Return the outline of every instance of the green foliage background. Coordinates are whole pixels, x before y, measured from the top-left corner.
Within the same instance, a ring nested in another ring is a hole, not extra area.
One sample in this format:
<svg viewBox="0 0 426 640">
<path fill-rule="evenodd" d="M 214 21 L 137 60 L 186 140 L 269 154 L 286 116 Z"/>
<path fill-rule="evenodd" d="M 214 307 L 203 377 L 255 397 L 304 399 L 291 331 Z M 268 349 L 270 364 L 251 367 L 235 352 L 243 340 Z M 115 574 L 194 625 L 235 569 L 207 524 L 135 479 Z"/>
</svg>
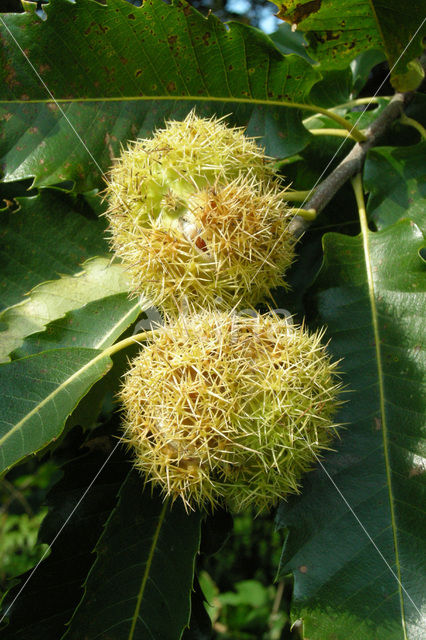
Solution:
<svg viewBox="0 0 426 640">
<path fill-rule="evenodd" d="M 34 3 L 24 2 L 25 13 L 4 15 L 0 23 L 0 151 L 2 172 L 0 326 L 0 456 L 4 497 L 12 486 L 21 497 L 21 507 L 5 496 L 4 539 L 19 521 L 18 546 L 1 547 L 9 577 L 27 570 L 45 553 L 38 570 L 11 581 L 3 602 L 5 638 L 213 638 L 282 638 L 396 640 L 421 638 L 424 627 L 424 452 L 422 441 L 424 406 L 425 181 L 421 161 L 424 156 L 425 99 L 420 86 L 421 2 L 402 12 L 397 2 L 286 2 L 279 14 L 306 34 L 306 42 L 285 23 L 272 37 L 242 23 L 223 24 L 213 13 L 205 18 L 183 1 L 149 0 L 138 8 L 124 1 L 52 0 L 39 11 Z M 350 185 L 342 187 L 299 243 L 297 260 L 290 273 L 291 292 L 277 292 L 277 302 L 313 328 L 326 325 L 330 352 L 341 361 L 342 378 L 348 392 L 337 420 L 345 425 L 334 448 L 304 481 L 301 494 L 280 503 L 273 528 L 273 515 L 253 524 L 249 513 L 232 517 L 224 513 L 187 515 L 177 504 L 171 509 L 155 494 L 144 492 L 117 440 L 121 427 L 113 396 L 133 348 L 114 354 L 114 343 L 133 334 L 150 302 L 128 300 L 126 272 L 108 253 L 102 202 L 103 175 L 125 141 L 150 134 L 168 118 L 183 118 L 194 106 L 199 115 L 227 115 L 227 122 L 247 127 L 296 189 L 309 190 L 350 151 L 353 141 L 321 132 L 342 125 L 337 116 L 363 131 L 387 108 L 389 96 L 374 97 L 367 111 L 359 99 L 373 66 L 386 58 L 392 67 L 391 84 L 400 91 L 417 90 L 406 112 L 411 121 L 397 120 L 368 154 L 363 170 L 368 217 L 359 212 Z M 36 515 L 45 500 L 49 509 L 39 532 L 39 543 L 22 566 L 16 557 L 30 529 L 31 546 L 45 510 Z M 256 564 L 250 577 L 238 562 L 239 555 Z M 47 465 L 51 472 L 39 482 L 34 471 Z M 29 510 L 22 505 L 29 495 L 34 504 Z M 23 488 L 22 477 L 36 478 Z M 208 597 L 210 618 L 203 606 Z"/>
</svg>

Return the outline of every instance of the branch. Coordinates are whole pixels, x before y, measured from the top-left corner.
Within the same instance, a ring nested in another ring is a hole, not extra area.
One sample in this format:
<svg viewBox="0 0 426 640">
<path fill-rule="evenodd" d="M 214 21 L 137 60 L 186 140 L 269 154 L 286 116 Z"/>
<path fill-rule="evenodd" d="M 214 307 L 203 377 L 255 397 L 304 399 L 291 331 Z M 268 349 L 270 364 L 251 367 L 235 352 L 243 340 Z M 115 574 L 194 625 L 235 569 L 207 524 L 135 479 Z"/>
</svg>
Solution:
<svg viewBox="0 0 426 640">
<path fill-rule="evenodd" d="M 346 157 L 316 189 L 314 194 L 303 207 L 309 210 L 314 209 L 317 214 L 324 208 L 346 181 L 361 171 L 366 155 L 371 147 L 375 146 L 379 139 L 388 128 L 403 112 L 404 107 L 414 98 L 414 91 L 405 93 L 396 93 L 383 111 L 365 132 L 367 138 L 365 142 L 357 143 Z M 311 222 L 297 215 L 291 223 L 291 231 L 296 237 L 300 237 L 309 226 Z"/>
</svg>

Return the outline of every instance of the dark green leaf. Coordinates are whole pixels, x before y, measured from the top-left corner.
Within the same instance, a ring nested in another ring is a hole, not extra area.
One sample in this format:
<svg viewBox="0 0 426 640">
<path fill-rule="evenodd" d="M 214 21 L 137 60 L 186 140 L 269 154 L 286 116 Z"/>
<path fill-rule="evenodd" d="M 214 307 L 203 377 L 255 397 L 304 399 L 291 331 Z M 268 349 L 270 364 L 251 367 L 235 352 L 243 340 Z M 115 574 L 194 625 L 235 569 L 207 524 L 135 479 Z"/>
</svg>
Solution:
<svg viewBox="0 0 426 640">
<path fill-rule="evenodd" d="M 111 515 L 96 549 L 97 557 L 86 582 L 84 596 L 70 624 L 69 632 L 64 636 L 67 640 L 96 637 L 132 640 L 139 638 L 151 638 L 155 640 L 178 640 L 189 621 L 191 593 L 195 558 L 199 545 L 201 515 L 197 513 L 187 514 L 179 502 L 171 507 L 149 491 L 143 491 L 143 481 L 136 472 L 132 470 L 120 491 L 118 505 Z"/>
<path fill-rule="evenodd" d="M 407 107 L 406 111 L 406 115 L 410 117 L 415 119 L 423 125 L 423 127 L 426 127 L 426 93 L 419 93 L 414 94 L 414 97 Z M 404 130 L 407 131 L 407 129 Z"/>
<path fill-rule="evenodd" d="M 363 236 L 352 238 L 330 233 L 324 240 L 324 264 L 313 290 L 320 324 L 327 324 L 331 350 L 336 357 L 343 358 L 341 368 L 347 389 L 346 404 L 338 417 L 346 426 L 341 432 L 341 440 L 335 442 L 336 453 L 327 455 L 324 466 L 305 478 L 302 495 L 280 505 L 278 525 L 290 528 L 279 574 L 294 573 L 294 614 L 305 619 L 305 635 L 313 640 L 358 638 L 356 640 L 419 638 L 422 634 L 421 610 L 424 591 L 425 526 L 419 506 L 423 503 L 421 434 L 426 394 L 421 393 L 425 362 L 422 344 L 426 324 L 424 316 L 425 267 L 418 253 L 424 238 L 415 224 L 405 220 L 377 233 L 365 231 Z"/>
<path fill-rule="evenodd" d="M 370 49 L 363 52 L 355 59 L 351 65 L 351 69 L 353 77 L 353 88 L 355 95 L 358 95 L 365 85 L 374 66 L 386 60 L 386 58 L 383 51 L 374 49 Z"/>
<path fill-rule="evenodd" d="M 424 72 L 420 64 L 416 59 L 422 55 L 423 51 L 422 41 L 426 35 L 425 6 L 423 0 L 411 0 L 408 6 L 399 0 L 370 0 L 374 11 L 378 27 L 384 40 L 386 56 L 391 70 L 391 82 L 396 91 L 408 91 L 418 89 L 424 77 Z"/>
<path fill-rule="evenodd" d="M 382 229 L 403 218 L 408 218 L 412 220 L 426 233 L 426 188 L 424 162 L 426 151 L 426 141 L 414 146 L 394 148 L 390 147 L 381 147 L 370 150 L 364 167 L 364 184 L 370 195 L 368 202 L 368 210 L 370 218 L 376 223 L 378 229 Z"/>
<path fill-rule="evenodd" d="M 7 612 L 10 624 L 2 633 L 3 640 L 43 640 L 60 638 L 66 629 L 65 624 L 70 618 L 82 595 L 84 581 L 95 557 L 92 552 L 102 532 L 102 528 L 116 502 L 116 494 L 128 471 L 128 465 L 117 450 L 110 456 L 114 443 L 107 435 L 93 437 L 87 444 L 87 448 L 82 448 L 81 438 L 72 449 L 68 446 L 65 451 L 73 459 L 64 465 L 62 479 L 53 487 L 48 496 L 49 513 L 43 522 L 39 537 L 39 541 L 51 545 L 60 532 L 58 539 L 51 547 L 50 552 L 31 576 L 31 570 L 23 575 L 19 584 L 9 592 L 4 602 L 3 615 Z M 24 583 L 26 587 L 19 593 Z M 6 611 L 13 604 L 11 611 Z"/>
<path fill-rule="evenodd" d="M 92 301 L 98 301 L 98 306 L 93 308 L 92 320 L 98 319 L 91 328 L 91 339 L 84 344 L 73 334 L 71 343 L 51 342 L 50 348 L 79 345 L 100 348 L 112 343 L 111 336 L 117 337 L 137 316 L 137 301 L 129 302 L 122 294 L 128 290 L 127 275 L 120 264 L 111 264 L 110 256 L 88 260 L 81 268 L 81 261 L 100 252 L 104 255 L 108 250 L 104 235 L 104 222 L 99 220 L 85 199 L 56 192 L 44 191 L 35 198 L 18 200 L 21 206 L 19 211 L 9 214 L 3 213 L 3 244 L 0 259 L 4 278 L 2 282 L 2 303 L 18 303 L 4 309 L 0 315 L 1 328 L 0 339 L 0 361 L 6 361 L 10 353 L 21 345 L 25 337 L 41 330 L 50 322 Z M 102 299 L 119 294 L 113 316 L 100 318 Z"/>
<path fill-rule="evenodd" d="M 345 119 L 359 129 L 363 130 L 370 126 L 377 118 L 389 103 L 389 98 L 379 98 L 374 99 L 371 109 L 358 110 L 357 106 L 352 104 L 350 100 L 339 108 L 345 110 Z M 349 75 L 345 72 L 328 72 L 325 76 L 324 81 L 318 84 L 318 97 L 331 106 L 332 102 L 327 100 L 326 96 L 329 94 L 338 100 L 344 98 L 345 93 L 349 97 L 350 81 Z M 304 124 L 308 129 L 335 128 L 335 122 L 326 115 L 320 114 L 315 114 L 304 119 Z M 317 150 L 311 150 L 319 143 L 315 138 L 305 150 L 301 151 L 301 155 L 306 154 L 315 154 Z M 336 148 L 341 146 L 344 138 L 332 136 L 332 140 Z M 349 152 L 346 146 L 343 150 L 345 155 Z M 333 78 L 336 84 L 333 87 Z M 324 139 L 320 140 L 320 146 Z M 328 154 L 331 150 L 327 148 Z M 322 154 L 325 155 L 323 150 Z"/>
<path fill-rule="evenodd" d="M 5 170 L 5 180 L 15 180 L 33 176 L 36 186 L 49 186 L 65 180 L 72 180 L 80 192 L 104 186 L 102 175 L 112 164 L 112 159 L 120 153 L 120 143 L 139 137 L 150 137 L 153 129 L 164 125 L 165 119 L 183 119 L 195 104 L 194 100 L 179 102 L 174 99 L 157 102 L 150 100 L 105 101 L 101 100 L 63 104 L 68 121 L 59 110 L 50 109 L 44 104 L 0 104 L 0 112 L 11 117 L 5 124 L 3 144 L 0 135 L 0 152 Z M 247 135 L 259 137 L 259 141 L 271 156 L 283 156 L 291 155 L 306 146 L 311 137 L 302 125 L 300 111 L 293 109 L 278 109 L 265 105 L 251 106 L 224 100 L 216 103 L 201 102 L 196 104 L 197 114 L 204 117 L 227 115 L 229 124 L 247 127 Z M 41 122 L 45 122 L 47 128 L 55 129 L 55 136 L 48 136 L 47 149 L 45 138 L 30 133 Z M 85 148 L 69 124 L 68 119 L 84 140 Z M 21 122 L 17 130 L 10 128 L 9 123 Z M 43 161 L 40 166 L 40 155 Z"/>
<path fill-rule="evenodd" d="M 43 191 L 37 197 L 17 199 L 21 209 L 12 213 L 5 211 L 0 213 L 0 232 L 1 236 L 0 255 L 0 268 L 2 276 L 0 291 L 0 309 L 20 302 L 25 294 L 41 282 L 56 278 L 60 275 L 74 275 L 84 261 L 99 254 L 104 255 L 109 251 L 104 235 L 106 221 L 96 215 L 83 196 L 75 197 L 56 191 Z"/>
<path fill-rule="evenodd" d="M 212 626 L 210 618 L 205 607 L 206 601 L 200 583 L 196 574 L 194 577 L 194 585 L 191 600 L 191 616 L 189 626 L 184 632 L 181 640 L 212 640 Z"/>
<path fill-rule="evenodd" d="M 304 0 L 273 0 L 279 9 L 278 17 L 296 26 L 298 30 L 305 32 L 305 37 L 308 41 L 307 54 L 319 61 L 324 69 L 337 69 L 346 67 L 351 60 L 361 53 L 371 48 L 383 48 L 383 42 L 375 20 L 374 13 L 368 0 L 341 0 L 337 3 L 333 0 L 316 0 L 312 1 Z"/>
<path fill-rule="evenodd" d="M 29 355 L 60 348 L 71 347 L 82 347 L 100 349 L 105 349 L 114 343 L 117 338 L 121 336 L 138 317 L 141 312 L 140 301 L 129 300 L 128 295 L 124 293 L 99 299 L 87 304 L 83 307 L 70 312 L 64 316 L 46 326 L 45 330 L 27 337 L 19 348 L 10 354 L 13 359 L 22 358 Z M 130 347 L 124 351 L 115 354 L 113 360 L 113 368 L 107 375 L 97 382 L 88 394 L 83 398 L 67 421 L 66 429 L 77 424 L 86 428 L 96 423 L 99 414 L 106 395 L 111 398 L 111 402 L 118 390 L 120 377 L 128 367 L 127 360 L 134 353 Z M 134 349 L 140 348 L 135 344 Z M 141 327 L 137 332 L 143 331 Z"/>
<path fill-rule="evenodd" d="M 0 211 L 4 214 L 19 210 L 19 205 L 16 199 L 17 197 L 25 198 L 29 198 L 37 195 L 37 189 L 31 189 L 32 179 L 25 179 L 11 183 L 0 182 Z"/>
<path fill-rule="evenodd" d="M 85 263 L 82 271 L 73 276 L 65 277 L 43 283 L 37 287 L 20 303 L 4 310 L 0 317 L 4 327 L 1 337 L 0 359 L 5 361 L 10 353 L 19 347 L 26 336 L 39 332 L 50 322 L 61 317 L 70 310 L 82 307 L 85 303 L 95 300 L 99 300 L 120 292 L 127 291 L 128 287 L 125 271 L 121 264 L 112 264 L 109 258 L 97 258 Z M 125 322 L 131 323 L 135 313 L 142 308 L 135 299 L 130 303 L 122 297 L 120 306 L 121 314 L 116 324 L 113 319 L 104 318 L 102 323 L 93 325 L 90 329 L 95 348 L 103 348 L 109 336 L 109 330 L 116 332 L 122 325 L 125 329 Z M 63 344 L 58 344 L 50 347 L 59 346 Z"/>
<path fill-rule="evenodd" d="M 349 67 L 342 70 L 332 70 L 323 74 L 323 79 L 313 87 L 310 96 L 311 102 L 327 107 L 334 107 L 349 100 L 352 92 L 352 82 L 353 80 L 351 71 Z M 331 122 L 328 126 L 335 126 L 335 123 Z M 363 128 L 361 124 L 359 128 Z"/>
<path fill-rule="evenodd" d="M 292 31 L 290 25 L 284 23 L 280 25 L 276 31 L 270 35 L 270 36 L 274 43 L 281 52 L 286 55 L 294 53 L 304 58 L 311 63 L 315 62 L 306 54 L 307 43 L 302 33 L 296 31 Z"/>
<path fill-rule="evenodd" d="M 139 345 L 135 344 L 115 354 L 112 358 L 113 363 L 111 368 L 106 375 L 97 381 L 89 391 L 82 399 L 68 418 L 65 425 L 64 433 L 67 433 L 75 427 L 84 429 L 87 433 L 110 417 L 118 407 L 117 395 L 121 386 L 122 377 L 128 369 L 128 364 L 129 360 L 136 356 L 140 349 Z M 61 446 L 61 441 L 58 441 L 58 446 Z M 56 443 L 52 448 L 56 448 Z"/>
<path fill-rule="evenodd" d="M 11 354 L 14 359 L 60 347 L 84 347 L 98 349 L 107 348 L 135 321 L 141 312 L 140 301 L 130 300 L 127 293 L 123 293 L 112 296 L 108 296 L 88 303 L 83 307 L 70 312 L 56 321 L 47 325 L 44 331 L 32 335 L 25 339 L 23 345 Z"/>
<path fill-rule="evenodd" d="M 298 56 L 283 56 L 267 35 L 237 22 L 225 27 L 213 14 L 206 19 L 184 2 L 167 4 L 161 0 L 149 0 L 138 8 L 120 0 L 108 0 L 107 6 L 88 0 L 81 0 L 77 6 L 66 0 L 52 0 L 45 8 L 47 19 L 42 21 L 27 4 L 26 13 L 6 16 L 7 27 L 30 58 L 34 69 L 30 66 L 7 30 L 0 24 L 3 40 L 7 45 L 3 52 L 2 79 L 0 98 L 6 101 L 1 107 L 4 124 L 0 147 L 6 181 L 34 176 L 37 185 L 50 185 L 62 180 L 74 180 L 81 191 L 99 184 L 99 173 L 106 170 L 119 149 L 119 142 L 149 133 L 167 117 L 179 113 L 181 118 L 194 104 L 206 103 L 209 112 L 226 113 L 236 111 L 232 121 L 248 125 L 248 135 L 260 135 L 270 155 L 291 155 L 304 147 L 310 139 L 302 124 L 300 111 L 283 107 L 286 101 L 305 103 L 312 86 L 321 76 L 310 64 Z M 52 101 L 35 73 L 35 69 L 64 109 L 65 116 Z M 152 103 L 159 98 L 163 103 Z"/>
<path fill-rule="evenodd" d="M 169 5 L 159 0 L 148 0 L 139 9 L 120 0 L 109 0 L 106 6 L 90 0 L 80 0 L 78 6 L 64 0 L 52 0 L 45 8 L 47 19 L 42 21 L 27 4 L 26 13 L 7 16 L 8 27 L 29 56 L 33 65 L 57 100 L 67 100 L 132 97 L 147 98 L 166 97 L 171 98 L 235 98 L 248 102 L 258 99 L 265 103 L 304 99 L 318 76 L 305 61 L 297 57 L 285 58 L 273 45 L 271 40 L 260 31 L 239 23 L 231 23 L 227 28 L 213 14 L 205 18 L 184 2 L 176 2 Z M 8 38 L 8 60 L 5 51 L 2 78 L 5 82 L 2 92 L 4 100 L 47 100 L 46 91 L 16 45 L 11 46 L 10 37 L 3 29 L 4 38 Z M 88 63 L 95 57 L 97 64 Z"/>
<path fill-rule="evenodd" d="M 347 138 L 330 135 L 318 134 L 321 129 L 335 128 L 335 123 L 325 115 L 315 114 L 304 119 L 305 126 L 311 130 L 317 130 L 317 134 L 307 148 L 300 153 L 293 163 L 282 162 L 280 168 L 286 177 L 285 183 L 292 185 L 293 189 L 309 190 L 318 185 L 345 157 L 353 146 L 353 141 Z M 345 191 L 345 187 L 336 194 L 328 207 L 318 220 L 318 226 L 322 228 L 329 224 L 324 217 L 328 216 L 332 226 L 346 217 L 347 212 L 352 210 L 353 197 L 351 187 Z M 389 98 L 377 98 L 373 110 L 355 111 L 350 102 L 346 108 L 345 118 L 361 129 L 367 128 L 383 111 L 389 103 Z M 328 73 L 325 77 L 326 90 Z M 303 270 L 303 263 L 300 268 Z"/>
<path fill-rule="evenodd" d="M 112 361 L 109 357 L 101 355 L 134 321 L 141 311 L 140 301 L 129 301 L 126 293 L 108 297 L 108 289 L 114 286 L 114 269 L 98 259 L 90 264 L 100 264 L 101 279 L 95 279 L 92 283 L 92 297 L 102 297 L 64 316 L 27 340 L 13 355 L 18 359 L 0 366 L 2 422 L 0 441 L 2 456 L 2 469 L 14 464 L 28 454 L 39 450 L 57 438 L 62 431 L 65 421 L 91 386 L 110 369 Z M 86 296 L 90 298 L 90 281 L 82 276 L 77 287 L 67 288 L 66 278 L 39 286 L 35 302 L 32 297 L 28 303 L 38 309 L 43 303 L 47 309 L 51 295 L 54 310 L 58 311 L 60 300 L 82 305 Z M 24 302 L 18 309 L 26 307 Z"/>
<path fill-rule="evenodd" d="M 5 470 L 28 455 L 36 452 L 55 440 L 60 434 L 67 418 L 81 399 L 96 381 L 108 371 L 111 365 L 111 359 L 107 356 L 102 356 L 102 352 L 96 349 L 66 348 L 46 352 L 0 365 L 0 405 L 2 409 L 0 428 L 0 472 Z"/>
<path fill-rule="evenodd" d="M 370 49 L 384 49 L 391 69 L 393 86 L 400 91 L 407 91 L 417 88 L 422 80 L 421 68 L 413 60 L 422 54 L 422 39 L 426 33 L 425 23 L 421 21 L 424 16 L 424 0 L 415 0 L 406 6 L 398 0 L 338 0 L 284 0 L 272 0 L 280 9 L 278 16 L 304 32 L 309 43 L 306 53 L 320 62 L 323 69 L 336 69 L 344 67 L 359 54 Z"/>
</svg>

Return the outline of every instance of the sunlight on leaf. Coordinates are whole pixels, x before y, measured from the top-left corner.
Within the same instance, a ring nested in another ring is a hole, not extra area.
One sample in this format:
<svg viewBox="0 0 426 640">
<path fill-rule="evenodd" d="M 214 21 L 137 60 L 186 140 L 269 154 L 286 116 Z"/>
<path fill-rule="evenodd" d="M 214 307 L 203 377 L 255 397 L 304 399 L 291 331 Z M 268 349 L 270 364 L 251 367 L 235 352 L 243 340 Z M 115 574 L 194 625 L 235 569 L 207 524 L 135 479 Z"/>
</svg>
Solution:
<svg viewBox="0 0 426 640">
<path fill-rule="evenodd" d="M 271 0 L 280 8 L 278 16 L 304 33 L 309 43 L 306 53 L 321 63 L 321 69 L 343 68 L 360 53 L 373 49 L 384 49 L 392 72 L 391 82 L 397 91 L 407 91 L 415 89 L 421 84 L 424 74 L 420 66 L 414 59 L 422 54 L 422 39 L 426 34 L 426 25 L 424 21 L 424 1 L 415 0 L 407 7 L 398 0 L 389 0 L 385 3 L 378 0 L 284 0 Z"/>
</svg>

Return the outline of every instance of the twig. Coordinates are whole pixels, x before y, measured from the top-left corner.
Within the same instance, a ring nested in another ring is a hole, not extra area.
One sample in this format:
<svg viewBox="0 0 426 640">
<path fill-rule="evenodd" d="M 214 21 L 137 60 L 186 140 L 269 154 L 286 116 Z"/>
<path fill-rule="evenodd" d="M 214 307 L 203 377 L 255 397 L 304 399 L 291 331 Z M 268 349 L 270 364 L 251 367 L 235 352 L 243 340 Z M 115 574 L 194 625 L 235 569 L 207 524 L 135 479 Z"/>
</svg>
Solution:
<svg viewBox="0 0 426 640">
<path fill-rule="evenodd" d="M 316 189 L 312 197 L 303 207 L 308 210 L 314 209 L 318 214 L 328 203 L 345 182 L 356 174 L 361 171 L 366 155 L 371 148 L 376 145 L 379 139 L 388 128 L 392 122 L 402 115 L 404 107 L 414 98 L 414 91 L 405 93 L 396 93 L 383 111 L 365 132 L 367 138 L 365 142 L 355 144 L 347 156 Z M 311 222 L 297 215 L 291 223 L 291 231 L 296 237 L 300 237 L 309 226 Z"/>
</svg>

